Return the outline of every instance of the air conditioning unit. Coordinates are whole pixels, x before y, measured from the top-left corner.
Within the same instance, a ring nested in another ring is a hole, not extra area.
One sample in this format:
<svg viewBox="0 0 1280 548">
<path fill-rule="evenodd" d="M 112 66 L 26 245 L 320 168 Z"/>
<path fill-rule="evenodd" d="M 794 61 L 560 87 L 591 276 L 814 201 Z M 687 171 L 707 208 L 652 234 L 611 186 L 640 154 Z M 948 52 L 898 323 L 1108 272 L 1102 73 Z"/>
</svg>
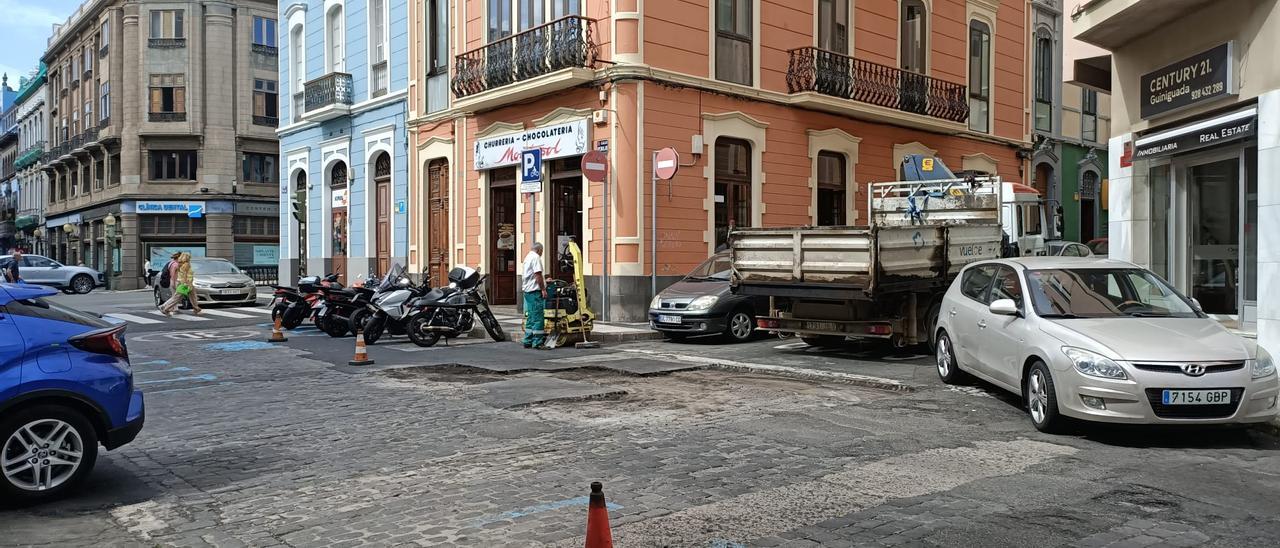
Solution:
<svg viewBox="0 0 1280 548">
<path fill-rule="evenodd" d="M 595 125 L 607 125 L 609 122 L 609 111 L 604 109 L 599 109 L 592 112 L 592 120 Z"/>
</svg>

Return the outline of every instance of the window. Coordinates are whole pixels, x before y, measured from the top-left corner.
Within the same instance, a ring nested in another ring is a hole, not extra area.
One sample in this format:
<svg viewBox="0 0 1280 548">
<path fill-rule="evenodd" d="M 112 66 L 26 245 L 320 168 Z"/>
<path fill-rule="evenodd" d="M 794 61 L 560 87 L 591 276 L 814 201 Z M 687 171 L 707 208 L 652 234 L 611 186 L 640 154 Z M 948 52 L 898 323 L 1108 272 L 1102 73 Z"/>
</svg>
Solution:
<svg viewBox="0 0 1280 548">
<path fill-rule="evenodd" d="M 987 289 L 996 270 L 996 266 L 992 265 L 979 265 L 967 269 L 962 276 L 961 283 L 961 293 L 966 296 L 979 302 L 985 304 L 987 303 L 986 297 Z"/>
<path fill-rule="evenodd" d="M 110 20 L 104 20 L 100 27 L 99 38 L 99 55 L 106 55 L 110 41 Z"/>
<path fill-rule="evenodd" d="M 900 68 L 907 71 L 924 74 L 926 70 L 927 38 L 927 14 L 922 0 L 902 0 L 901 4 L 900 25 Z"/>
<path fill-rule="evenodd" d="M 253 17 L 253 44 L 273 48 L 277 47 L 276 28 L 277 30 L 277 20 L 268 18 L 256 16 Z"/>
<path fill-rule="evenodd" d="M 278 120 L 278 98 L 277 81 L 271 80 L 254 79 L 253 106 L 253 124 L 275 126 Z"/>
<path fill-rule="evenodd" d="M 370 92 L 373 97 L 384 95 L 388 91 L 389 83 L 389 69 L 387 56 L 386 5 L 385 0 L 370 0 L 370 45 L 371 81 Z"/>
<path fill-rule="evenodd" d="M 1097 132 L 1098 128 L 1097 109 L 1098 96 L 1096 91 L 1089 89 L 1082 89 L 1082 139 L 1087 142 L 1098 142 L 1098 137 Z"/>
<path fill-rule="evenodd" d="M 93 97 L 87 93 L 83 107 L 84 117 L 84 129 L 87 130 L 94 125 L 95 120 L 92 115 L 94 102 Z"/>
<path fill-rule="evenodd" d="M 447 73 L 448 67 L 448 0 L 428 0 L 429 12 L 428 31 L 429 47 L 428 60 L 428 75 L 433 76 Z"/>
<path fill-rule="evenodd" d="M 277 182 L 277 172 L 278 156 L 273 154 L 250 153 L 246 152 L 243 156 L 243 167 L 242 180 L 251 183 L 264 183 L 273 184 Z"/>
<path fill-rule="evenodd" d="M 10 301 L 3 306 L 4 312 L 13 315 L 87 326 L 96 329 L 111 328 L 111 324 L 99 318 L 41 298 Z"/>
<path fill-rule="evenodd" d="M 185 39 L 183 19 L 184 15 L 184 10 L 152 10 L 150 13 L 151 18 L 150 23 L 150 38 L 155 39 Z"/>
<path fill-rule="evenodd" d="M 1004 299 L 1008 299 L 1013 300 L 1019 309 L 1022 309 L 1023 303 L 1023 294 L 1020 282 L 1016 273 L 1013 269 L 1006 267 L 1001 267 L 991 288 L 989 297 L 989 301 L 994 301 Z"/>
<path fill-rule="evenodd" d="M 100 88 L 99 111 L 99 117 L 100 121 L 107 121 L 110 117 L 110 81 L 101 82 Z"/>
<path fill-rule="evenodd" d="M 581 0 L 550 0 L 551 4 L 551 20 L 559 19 L 571 15 L 581 15 Z"/>
<path fill-rule="evenodd" d="M 519 26 L 519 30 L 523 31 L 540 25 L 545 22 L 544 17 L 544 5 L 543 0 L 517 0 L 518 8 Z"/>
<path fill-rule="evenodd" d="M 1084 318 L 1163 317 L 1194 318 L 1201 316 L 1192 308 L 1191 304 L 1153 273 L 1142 269 L 1119 269 L 1084 268 L 1035 270 L 1028 271 L 1028 289 L 1035 312 L 1042 317 L 1055 317 L 1071 316 Z"/>
<path fill-rule="evenodd" d="M 279 220 L 272 217 L 259 217 L 235 216 L 233 222 L 233 233 L 238 236 L 274 236 L 279 234 Z"/>
<path fill-rule="evenodd" d="M 83 72 L 87 74 L 91 73 L 93 69 L 93 57 L 94 53 L 92 47 L 87 47 L 82 50 L 83 56 L 82 60 L 83 66 Z M 95 37 L 94 42 L 98 41 L 98 37 Z"/>
<path fill-rule="evenodd" d="M 179 113 L 185 114 L 185 76 L 181 74 L 156 74 L 150 76 L 150 114 Z M 151 121 L 162 121 L 153 116 Z"/>
<path fill-rule="evenodd" d="M 990 131 L 990 96 L 991 74 L 991 37 L 990 26 L 980 21 L 974 20 L 970 22 L 969 35 L 969 102 L 970 110 L 969 121 L 970 129 L 984 133 Z"/>
<path fill-rule="evenodd" d="M 327 66 L 328 72 L 342 72 L 345 66 L 344 51 L 344 28 L 343 7 L 339 5 L 330 9 L 327 15 L 325 36 L 327 47 Z"/>
<path fill-rule="evenodd" d="M 197 163 L 197 153 L 193 150 L 153 150 L 148 152 L 150 157 L 150 180 L 192 180 L 196 179 Z"/>
<path fill-rule="evenodd" d="M 75 88 L 80 79 L 79 62 L 82 51 L 76 51 L 70 59 L 68 69 L 70 74 L 73 88 L 74 86 Z"/>
<path fill-rule="evenodd" d="M 1034 95 L 1035 99 L 1034 120 L 1034 128 L 1039 131 L 1052 131 L 1052 108 L 1053 68 L 1053 46 L 1050 38 L 1042 36 L 1036 39 L 1035 54 L 1035 67 L 1034 72 L 1035 84 Z"/>
<path fill-rule="evenodd" d="M 139 215 L 138 224 L 140 233 L 156 235 L 175 235 L 184 236 L 191 235 L 200 236 L 207 232 L 205 218 L 191 218 L 185 215 L 149 214 L 147 215 Z"/>
<path fill-rule="evenodd" d="M 819 0 L 817 17 L 818 23 L 818 48 L 842 54 L 848 54 L 848 17 L 849 5 L 848 0 Z"/>
<path fill-rule="evenodd" d="M 488 0 L 487 7 L 488 20 L 487 39 L 489 43 L 512 35 L 512 3 L 508 0 Z"/>
<path fill-rule="evenodd" d="M 1022 235 L 1038 235 L 1042 233 L 1041 216 L 1041 206 L 1038 204 L 1018 205 L 1019 212 L 1023 215 L 1022 231 Z"/>
<path fill-rule="evenodd" d="M 753 80 L 752 35 L 753 28 L 752 15 L 752 2 L 748 0 L 716 0 L 716 28 L 715 65 L 716 79 L 752 86 Z"/>
<path fill-rule="evenodd" d="M 752 176 L 752 155 L 750 142 L 737 139 L 719 138 L 715 145 L 715 178 L 714 187 L 715 243 L 717 247 L 726 244 L 729 231 L 736 227 L 749 227 L 752 223 L 752 198 L 751 194 Z"/>
<path fill-rule="evenodd" d="M 847 185 L 846 168 L 846 159 L 844 155 L 827 151 L 823 151 L 818 153 L 817 186 L 817 226 L 838 226 L 846 224 Z"/>
</svg>

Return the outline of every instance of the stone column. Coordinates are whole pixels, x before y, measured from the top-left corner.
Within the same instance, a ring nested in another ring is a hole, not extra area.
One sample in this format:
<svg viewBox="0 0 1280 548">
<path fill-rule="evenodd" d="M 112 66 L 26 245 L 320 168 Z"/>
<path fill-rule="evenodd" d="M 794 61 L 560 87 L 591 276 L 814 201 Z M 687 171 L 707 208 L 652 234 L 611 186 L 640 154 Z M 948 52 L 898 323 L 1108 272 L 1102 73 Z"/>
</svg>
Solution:
<svg viewBox="0 0 1280 548">
<path fill-rule="evenodd" d="M 1276 167 L 1280 167 L 1280 89 L 1258 96 L 1258 164 L 1245 168 L 1258 170 L 1258 224 L 1256 228 L 1258 236 L 1258 324 L 1257 331 L 1259 344 L 1270 352 L 1274 358 L 1280 358 L 1280 296 L 1268 290 L 1280 286 L 1280 240 L 1275 236 L 1280 234 L 1280 181 L 1275 172 Z"/>
<path fill-rule="evenodd" d="M 206 224 L 206 256 L 230 260 L 234 258 L 233 250 L 234 238 L 232 230 L 233 215 L 228 213 L 205 214 Z"/>
<path fill-rule="evenodd" d="M 187 86 L 191 94 L 188 99 L 196 117 L 196 127 L 201 128 L 204 139 L 199 168 L 200 186 L 209 188 L 211 192 L 229 194 L 239 166 L 236 135 L 237 103 L 236 91 L 244 70 L 239 66 L 240 50 L 248 47 L 248 36 L 236 36 L 234 5 L 210 2 L 205 4 L 203 36 L 194 40 L 192 55 L 200 70 L 194 66 L 189 78 L 193 85 Z"/>
<path fill-rule="evenodd" d="M 120 239 L 120 266 L 121 274 L 118 279 L 119 289 L 136 289 L 144 286 L 144 283 L 140 277 L 141 267 L 147 258 L 141 257 L 142 251 L 139 230 L 138 214 L 133 213 L 122 213 L 117 224 L 117 234 Z"/>
<path fill-rule="evenodd" d="M 141 142 L 139 131 L 141 117 L 145 116 L 147 100 L 142 82 L 145 77 L 138 61 L 146 56 L 146 43 L 141 37 L 139 26 L 139 4 L 131 2 L 125 4 L 122 17 L 123 37 L 121 51 L 112 54 L 112 76 L 119 75 L 119 82 L 123 84 L 118 106 L 123 107 L 112 111 L 112 118 L 121 120 L 112 124 L 118 124 L 121 129 L 121 183 L 125 193 L 136 192 L 142 179 Z M 113 88 L 112 95 L 118 95 Z"/>
</svg>

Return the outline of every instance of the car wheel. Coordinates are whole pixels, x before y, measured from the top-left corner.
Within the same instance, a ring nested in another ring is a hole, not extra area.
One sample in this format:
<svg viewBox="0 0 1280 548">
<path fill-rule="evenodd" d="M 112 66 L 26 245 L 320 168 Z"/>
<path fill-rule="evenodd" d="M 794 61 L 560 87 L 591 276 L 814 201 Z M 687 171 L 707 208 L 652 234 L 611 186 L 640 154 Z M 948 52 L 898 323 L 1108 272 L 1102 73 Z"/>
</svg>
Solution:
<svg viewBox="0 0 1280 548">
<path fill-rule="evenodd" d="M 91 292 L 95 285 L 92 277 L 86 274 L 78 274 L 71 279 L 71 286 L 75 293 L 80 294 L 87 294 Z"/>
<path fill-rule="evenodd" d="M 1041 432 L 1054 433 L 1061 431 L 1065 420 L 1058 412 L 1055 387 L 1049 368 L 1042 362 L 1036 362 L 1030 370 L 1026 379 L 1025 396 L 1028 410 L 1034 426 Z"/>
<path fill-rule="evenodd" d="M 935 348 L 936 366 L 940 379 L 947 384 L 961 384 L 968 380 L 969 376 L 958 367 L 953 344 L 948 335 L 943 331 L 937 337 Z"/>
<path fill-rule="evenodd" d="M 98 441 L 95 430 L 86 418 L 78 412 L 65 407 L 53 405 L 40 405 L 14 413 L 0 422 L 0 494 L 9 499 L 27 503 L 55 498 L 74 488 L 84 480 L 93 468 L 96 460 Z"/>
<path fill-rule="evenodd" d="M 925 323 L 925 331 L 928 335 L 927 345 L 930 351 L 936 352 L 937 339 L 936 339 L 938 332 L 937 328 L 940 315 L 941 306 L 941 302 L 937 302 L 931 306 L 926 314 Z"/>
<path fill-rule="evenodd" d="M 162 306 L 165 300 L 162 298 L 161 293 L 159 288 L 153 289 L 153 294 L 155 305 L 158 309 Z"/>
<path fill-rule="evenodd" d="M 748 340 L 753 336 L 754 320 L 751 314 L 747 310 L 741 309 L 733 312 L 727 317 L 725 335 L 735 342 L 743 342 Z"/>
</svg>

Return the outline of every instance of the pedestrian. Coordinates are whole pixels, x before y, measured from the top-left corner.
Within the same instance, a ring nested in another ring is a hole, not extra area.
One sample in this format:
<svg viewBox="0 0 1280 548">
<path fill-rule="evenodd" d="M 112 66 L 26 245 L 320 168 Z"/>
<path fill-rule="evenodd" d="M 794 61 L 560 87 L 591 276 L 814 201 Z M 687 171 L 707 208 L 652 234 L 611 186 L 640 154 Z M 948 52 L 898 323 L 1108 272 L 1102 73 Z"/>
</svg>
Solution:
<svg viewBox="0 0 1280 548">
<path fill-rule="evenodd" d="M 544 313 L 547 294 L 542 262 L 543 247 L 541 243 L 535 242 L 523 263 L 523 284 L 525 320 L 525 335 L 522 341 L 524 348 L 544 348 L 545 336 L 545 320 Z"/>
<path fill-rule="evenodd" d="M 10 257 L 0 268 L 3 272 L 0 276 L 0 280 L 9 283 L 17 283 L 21 282 L 20 272 L 19 268 L 22 260 L 22 252 L 18 249 L 13 249 Z"/>
<path fill-rule="evenodd" d="M 170 266 L 173 270 L 171 272 L 170 281 L 174 288 L 172 295 L 161 307 L 161 312 L 167 316 L 173 313 L 174 309 L 185 299 L 190 305 L 194 315 L 199 315 L 201 311 L 196 298 L 194 284 L 194 277 L 190 261 L 191 257 L 189 253 L 183 251 L 178 257 L 176 261 L 172 261 Z"/>
<path fill-rule="evenodd" d="M 143 267 L 144 269 L 144 282 L 147 287 L 152 287 L 152 282 L 153 274 L 151 261 L 148 258 L 144 263 Z"/>
</svg>

